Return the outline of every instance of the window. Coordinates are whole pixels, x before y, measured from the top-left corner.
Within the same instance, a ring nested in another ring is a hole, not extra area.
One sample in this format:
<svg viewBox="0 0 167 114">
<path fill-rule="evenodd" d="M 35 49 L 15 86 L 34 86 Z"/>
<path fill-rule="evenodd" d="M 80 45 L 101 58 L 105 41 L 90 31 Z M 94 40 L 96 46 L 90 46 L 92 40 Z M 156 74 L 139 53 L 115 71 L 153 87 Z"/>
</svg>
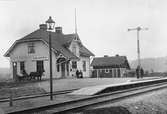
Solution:
<svg viewBox="0 0 167 114">
<path fill-rule="evenodd" d="M 83 71 L 86 72 L 86 61 L 83 61 Z"/>
<path fill-rule="evenodd" d="M 75 44 L 72 48 L 72 52 L 76 55 L 76 47 Z"/>
<path fill-rule="evenodd" d="M 76 61 L 72 61 L 72 68 L 75 69 L 77 68 L 77 62 Z"/>
<path fill-rule="evenodd" d="M 24 61 L 21 61 L 20 64 L 20 71 L 23 72 L 21 71 L 25 70 L 25 68 Z"/>
<path fill-rule="evenodd" d="M 105 69 L 105 73 L 109 73 L 109 69 Z"/>
<path fill-rule="evenodd" d="M 37 61 L 37 72 L 44 72 L 44 68 L 43 61 Z"/>
<path fill-rule="evenodd" d="M 109 71 L 112 75 L 112 69 L 111 69 Z"/>
<path fill-rule="evenodd" d="M 35 43 L 28 43 L 28 53 L 30 54 L 35 53 L 34 44 Z"/>
<path fill-rule="evenodd" d="M 61 65 L 57 64 L 57 72 L 61 71 L 60 70 L 60 66 Z"/>
<path fill-rule="evenodd" d="M 69 72 L 69 65 L 67 61 L 66 66 L 67 72 Z"/>
</svg>

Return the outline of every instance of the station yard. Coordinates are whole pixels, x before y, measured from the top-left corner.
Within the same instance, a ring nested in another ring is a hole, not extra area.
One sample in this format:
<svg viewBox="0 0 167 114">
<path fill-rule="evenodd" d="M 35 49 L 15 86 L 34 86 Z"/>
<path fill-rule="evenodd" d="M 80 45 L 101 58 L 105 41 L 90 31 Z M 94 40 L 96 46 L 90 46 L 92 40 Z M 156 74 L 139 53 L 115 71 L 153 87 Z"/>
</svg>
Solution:
<svg viewBox="0 0 167 114">
<path fill-rule="evenodd" d="M 68 79 L 54 80 L 54 87 L 55 91 L 79 88 L 87 87 L 87 86 L 102 85 L 113 84 L 117 84 L 127 82 L 135 81 L 150 80 L 156 77 L 146 77 L 142 79 L 130 78 L 94 78 L 76 79 Z M 11 107 L 10 108 L 8 103 L 0 103 L 0 109 L 4 109 L 5 112 L 8 111 L 23 108 L 23 109 L 26 108 L 30 107 L 30 108 L 34 106 L 41 106 L 45 104 L 45 105 L 59 102 L 63 100 L 64 101 L 68 101 L 69 99 L 62 96 L 56 96 L 52 102 L 49 99 L 48 101 L 49 97 L 40 98 L 36 98 L 27 100 L 19 101 L 15 101 L 13 106 Z M 49 81 L 44 81 L 42 82 L 38 82 L 24 85 L 24 88 L 30 87 L 34 88 L 33 87 L 39 88 L 45 90 L 45 89 L 48 90 L 49 85 Z M 18 92 L 19 90 L 19 88 L 21 87 L 16 87 L 12 89 L 17 89 Z M 28 91 L 30 90 L 28 89 L 27 89 Z M 70 85 L 72 86 L 69 86 Z M 71 96 L 70 97 L 71 99 Z"/>
<path fill-rule="evenodd" d="M 50 85 L 49 80 L 42 80 L 44 81 L 26 82 L 20 82 L 16 83 L 12 82 L 5 83 L 2 85 L 1 83 L 0 94 L 0 99 L 4 98 L 8 98 L 12 93 L 13 97 L 16 97 L 30 95 L 45 93 L 50 91 Z M 130 81 L 135 81 L 138 79 L 134 78 L 85 78 L 81 79 L 72 78 L 68 79 L 57 79 L 53 80 L 53 91 L 61 91 L 66 90 L 77 89 L 85 87 L 95 86 L 100 85 L 114 84 L 127 82 Z M 143 79 L 151 79 L 154 77 L 146 77 Z"/>
</svg>

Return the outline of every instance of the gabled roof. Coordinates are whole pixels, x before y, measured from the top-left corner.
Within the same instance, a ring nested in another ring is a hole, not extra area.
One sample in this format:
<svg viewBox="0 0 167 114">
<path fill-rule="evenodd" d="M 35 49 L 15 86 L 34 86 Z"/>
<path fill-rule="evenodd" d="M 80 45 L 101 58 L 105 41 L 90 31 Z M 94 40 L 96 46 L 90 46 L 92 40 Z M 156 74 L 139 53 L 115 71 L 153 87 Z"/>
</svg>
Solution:
<svg viewBox="0 0 167 114">
<path fill-rule="evenodd" d="M 85 46 L 82 45 L 80 48 L 80 56 L 87 56 L 85 57 L 90 56 L 94 56 L 94 54 L 88 50 Z"/>
<path fill-rule="evenodd" d="M 78 38 L 78 35 L 74 34 L 66 34 L 66 35 L 62 33 L 51 32 L 52 42 L 52 49 L 56 50 L 56 51 L 61 53 L 66 57 L 70 58 L 71 59 L 78 59 L 78 57 L 73 54 L 68 48 L 71 43 L 76 37 L 77 36 Z M 35 31 L 18 40 L 16 40 L 15 45 L 18 43 L 26 41 L 31 41 L 35 39 L 36 40 L 41 40 L 48 44 L 49 44 L 49 32 L 45 30 L 41 29 L 39 29 Z M 81 50 L 83 50 L 82 53 L 84 53 L 88 55 L 88 56 L 92 56 L 95 54 L 93 54 L 87 49 L 83 46 L 81 46 Z M 14 44 L 5 54 L 4 56 L 8 57 L 10 52 L 14 46 Z"/>
<path fill-rule="evenodd" d="M 114 56 L 110 57 L 98 57 L 94 58 L 91 64 L 91 66 L 96 67 L 109 67 L 112 66 L 110 67 L 115 66 L 120 66 L 126 68 L 130 68 L 128 61 L 126 57 L 127 56 Z"/>
</svg>

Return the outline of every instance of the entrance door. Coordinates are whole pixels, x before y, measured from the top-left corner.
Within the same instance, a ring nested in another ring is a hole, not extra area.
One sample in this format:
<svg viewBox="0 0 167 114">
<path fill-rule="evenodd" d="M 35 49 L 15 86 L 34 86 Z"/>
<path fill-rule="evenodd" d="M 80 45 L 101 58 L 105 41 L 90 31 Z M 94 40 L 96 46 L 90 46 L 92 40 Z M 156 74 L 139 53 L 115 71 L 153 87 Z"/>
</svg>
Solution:
<svg viewBox="0 0 167 114">
<path fill-rule="evenodd" d="M 69 76 L 69 62 L 66 62 L 66 64 L 67 76 Z"/>
<path fill-rule="evenodd" d="M 37 72 L 43 72 L 44 70 L 43 61 L 37 61 Z"/>
<path fill-rule="evenodd" d="M 60 64 L 61 68 L 61 77 L 64 78 L 65 77 L 65 73 L 66 69 L 65 71 L 66 59 L 64 58 L 58 58 L 57 60 L 57 64 Z"/>
<path fill-rule="evenodd" d="M 16 82 L 17 80 L 17 62 L 13 62 L 12 64 L 13 68 L 13 78 Z"/>
<path fill-rule="evenodd" d="M 65 63 L 62 63 L 61 65 L 61 69 L 62 77 L 65 77 Z"/>
</svg>

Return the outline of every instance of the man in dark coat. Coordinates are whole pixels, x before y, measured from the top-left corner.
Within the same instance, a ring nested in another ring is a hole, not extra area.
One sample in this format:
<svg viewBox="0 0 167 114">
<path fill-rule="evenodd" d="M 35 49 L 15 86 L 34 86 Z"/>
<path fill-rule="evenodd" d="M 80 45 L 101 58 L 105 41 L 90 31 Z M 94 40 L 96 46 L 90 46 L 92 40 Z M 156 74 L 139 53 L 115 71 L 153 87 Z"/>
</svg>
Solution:
<svg viewBox="0 0 167 114">
<path fill-rule="evenodd" d="M 140 75 L 140 69 L 139 65 L 136 69 L 136 70 L 137 79 L 141 77 L 139 77 Z"/>
<path fill-rule="evenodd" d="M 79 70 L 76 70 L 76 77 L 79 78 Z"/>
<path fill-rule="evenodd" d="M 80 72 L 80 78 L 83 78 L 83 74 L 81 69 Z"/>
<path fill-rule="evenodd" d="M 144 71 L 143 68 L 140 69 L 141 77 L 142 79 L 144 75 Z"/>
</svg>

